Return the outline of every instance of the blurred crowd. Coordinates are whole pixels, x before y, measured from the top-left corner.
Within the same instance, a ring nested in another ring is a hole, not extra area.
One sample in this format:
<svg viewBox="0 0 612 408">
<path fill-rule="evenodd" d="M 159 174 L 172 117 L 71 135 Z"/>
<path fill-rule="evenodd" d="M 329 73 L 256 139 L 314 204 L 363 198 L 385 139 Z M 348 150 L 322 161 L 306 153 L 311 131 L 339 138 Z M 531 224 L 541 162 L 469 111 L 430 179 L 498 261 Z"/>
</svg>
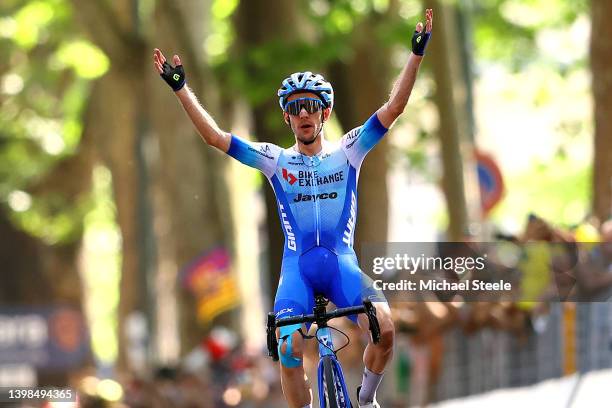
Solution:
<svg viewBox="0 0 612 408">
<path fill-rule="evenodd" d="M 459 328 L 467 337 L 485 328 L 510 332 L 514 338 L 525 343 L 531 334 L 540 330 L 552 304 L 556 302 L 567 304 L 574 302 L 609 302 L 612 298 L 612 219 L 600 225 L 594 220 L 588 220 L 572 229 L 560 229 L 538 216 L 530 214 L 523 233 L 518 236 L 497 234 L 495 244 L 471 242 L 468 238 L 463 246 L 452 246 L 453 251 L 464 248 L 457 256 L 495 251 L 515 254 L 510 262 L 500 262 L 501 256 L 496 257 L 497 263 L 490 258 L 487 266 L 487 276 L 481 278 L 499 279 L 500 275 L 518 283 L 513 289 L 516 293 L 506 299 L 479 301 L 477 297 L 469 300 L 447 293 L 422 294 L 422 301 L 408 302 L 391 302 L 394 306 L 393 311 L 400 344 L 405 343 L 410 350 L 409 357 L 413 365 L 413 377 L 405 388 L 411 394 L 404 396 L 415 405 L 425 405 L 435 399 L 435 387 L 441 373 L 444 354 L 444 334 Z"/>
<path fill-rule="evenodd" d="M 242 344 L 226 340 L 236 335 L 225 328 L 218 327 L 177 365 L 157 367 L 139 374 L 133 373 L 120 379 L 122 394 L 118 401 L 111 401 L 97 393 L 95 388 L 88 392 L 82 381 L 78 387 L 81 395 L 80 407 L 91 408 L 219 408 L 240 406 L 252 408 L 267 407 L 273 408 L 285 406 L 280 386 L 280 380 L 275 363 L 264 354 L 263 350 L 249 351 Z"/>
</svg>

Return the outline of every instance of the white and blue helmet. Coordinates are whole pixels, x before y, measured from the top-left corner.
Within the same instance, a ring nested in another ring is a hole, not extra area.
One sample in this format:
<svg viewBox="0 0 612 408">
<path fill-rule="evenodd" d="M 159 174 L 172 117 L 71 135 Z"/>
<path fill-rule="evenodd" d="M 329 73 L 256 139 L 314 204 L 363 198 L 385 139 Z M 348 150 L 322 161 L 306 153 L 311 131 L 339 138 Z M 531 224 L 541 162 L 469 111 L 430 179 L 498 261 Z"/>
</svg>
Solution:
<svg viewBox="0 0 612 408">
<path fill-rule="evenodd" d="M 311 92 L 317 94 L 326 108 L 333 108 L 334 98 L 334 94 L 332 86 L 321 74 L 314 74 L 309 71 L 304 72 L 299 72 L 291 74 L 290 76 L 283 80 L 282 84 L 277 93 L 279 100 L 280 107 L 284 110 L 289 96 L 295 93 L 304 92 Z"/>
</svg>

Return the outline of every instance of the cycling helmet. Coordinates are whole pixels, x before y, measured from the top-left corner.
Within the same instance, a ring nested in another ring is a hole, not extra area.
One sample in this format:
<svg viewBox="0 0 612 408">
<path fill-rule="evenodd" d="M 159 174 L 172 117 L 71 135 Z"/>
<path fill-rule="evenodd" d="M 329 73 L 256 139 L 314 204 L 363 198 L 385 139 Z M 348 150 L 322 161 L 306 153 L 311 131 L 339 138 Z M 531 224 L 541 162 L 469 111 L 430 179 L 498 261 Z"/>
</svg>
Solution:
<svg viewBox="0 0 612 408">
<path fill-rule="evenodd" d="M 288 97 L 294 93 L 303 92 L 311 92 L 317 94 L 326 108 L 333 108 L 334 96 L 333 89 L 331 84 L 325 80 L 323 76 L 319 74 L 314 74 L 309 71 L 304 72 L 299 72 L 291 74 L 290 76 L 283 80 L 282 84 L 277 93 L 279 100 L 280 107 L 284 110 Z"/>
</svg>

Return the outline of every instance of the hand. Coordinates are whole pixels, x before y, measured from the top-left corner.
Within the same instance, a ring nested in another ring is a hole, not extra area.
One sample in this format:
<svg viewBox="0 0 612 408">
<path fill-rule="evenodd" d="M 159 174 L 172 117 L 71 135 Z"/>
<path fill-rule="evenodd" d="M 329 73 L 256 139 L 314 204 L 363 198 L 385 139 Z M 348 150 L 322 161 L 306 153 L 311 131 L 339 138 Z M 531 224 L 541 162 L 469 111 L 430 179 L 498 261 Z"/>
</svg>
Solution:
<svg viewBox="0 0 612 408">
<path fill-rule="evenodd" d="M 183 88 L 186 82 L 186 78 L 184 70 L 178 55 L 174 55 L 173 58 L 174 67 L 166 61 L 165 57 L 159 49 L 155 48 L 153 57 L 156 70 L 169 86 L 176 92 Z"/>
<path fill-rule="evenodd" d="M 422 22 L 418 22 L 415 29 L 412 40 L 412 50 L 415 55 L 423 56 L 425 52 L 426 47 L 431 35 L 433 18 L 433 13 L 432 9 L 426 9 L 426 23 L 424 31 Z"/>
</svg>

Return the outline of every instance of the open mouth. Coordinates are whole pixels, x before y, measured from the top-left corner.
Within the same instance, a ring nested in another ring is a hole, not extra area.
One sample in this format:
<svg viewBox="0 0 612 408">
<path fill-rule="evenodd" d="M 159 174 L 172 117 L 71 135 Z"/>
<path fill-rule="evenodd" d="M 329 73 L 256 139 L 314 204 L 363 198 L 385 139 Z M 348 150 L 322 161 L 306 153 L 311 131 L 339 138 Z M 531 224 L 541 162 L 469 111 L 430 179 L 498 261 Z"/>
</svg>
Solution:
<svg viewBox="0 0 612 408">
<path fill-rule="evenodd" d="M 299 127 L 302 129 L 308 129 L 314 127 L 310 124 L 304 124 Z"/>
</svg>

